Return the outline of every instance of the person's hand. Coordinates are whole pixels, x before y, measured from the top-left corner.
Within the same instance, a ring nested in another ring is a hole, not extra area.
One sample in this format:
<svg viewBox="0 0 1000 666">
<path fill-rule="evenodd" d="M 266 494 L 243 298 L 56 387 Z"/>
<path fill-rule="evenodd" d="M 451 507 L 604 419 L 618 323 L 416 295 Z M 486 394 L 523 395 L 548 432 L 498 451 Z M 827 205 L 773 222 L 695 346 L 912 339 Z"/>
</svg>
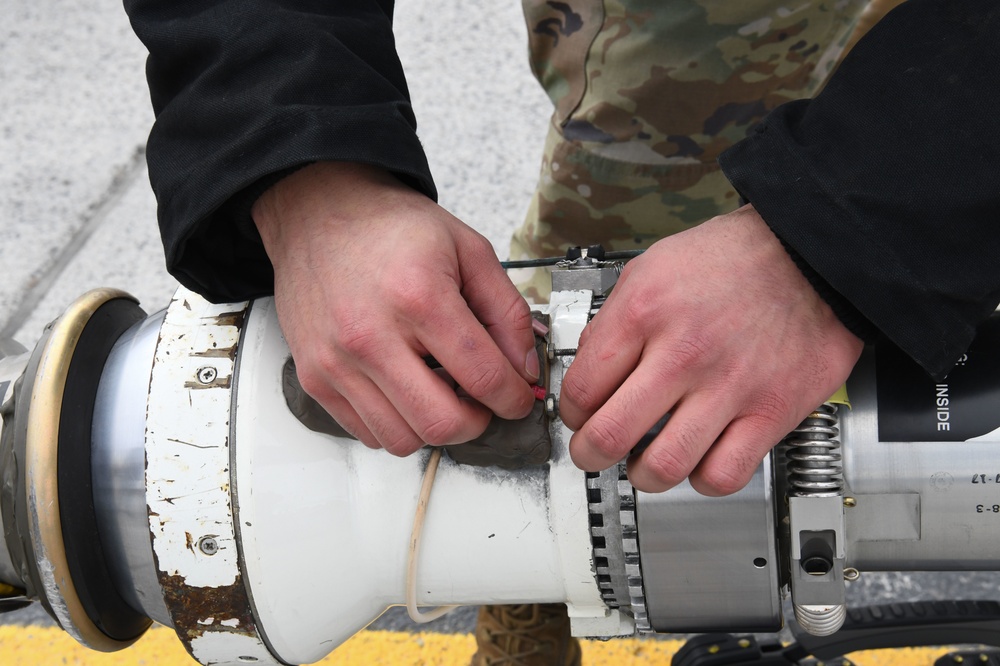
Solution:
<svg viewBox="0 0 1000 666">
<path fill-rule="evenodd" d="M 628 460 L 628 475 L 635 487 L 650 492 L 665 491 L 689 477 L 693 488 L 706 495 L 729 495 L 746 485 L 766 453 L 843 384 L 859 357 L 863 342 L 847 330 L 809 283 L 754 209 L 748 206 L 661 241 L 627 265 L 610 297 L 584 331 L 576 357 L 563 380 L 559 411 L 566 425 L 575 430 L 570 446 L 573 462 L 586 471 L 600 471 L 625 457 L 644 434 L 669 412 L 671 418 L 644 452 Z"/>
<path fill-rule="evenodd" d="M 427 443 L 439 445 L 463 442 L 477 437 L 486 427 L 493 412 L 504 418 L 520 418 L 530 413 L 534 398 L 528 383 L 539 376 L 529 308 L 504 273 L 488 241 L 439 206 L 384 171 L 356 164 L 316 163 L 290 175 L 265 192 L 253 205 L 252 214 L 274 268 L 276 310 L 303 388 L 347 430 L 369 446 L 382 447 L 396 455 L 408 455 Z M 424 358 L 431 355 L 440 363 L 447 376 L 430 368 Z M 463 389 L 456 393 L 451 379 Z"/>
</svg>

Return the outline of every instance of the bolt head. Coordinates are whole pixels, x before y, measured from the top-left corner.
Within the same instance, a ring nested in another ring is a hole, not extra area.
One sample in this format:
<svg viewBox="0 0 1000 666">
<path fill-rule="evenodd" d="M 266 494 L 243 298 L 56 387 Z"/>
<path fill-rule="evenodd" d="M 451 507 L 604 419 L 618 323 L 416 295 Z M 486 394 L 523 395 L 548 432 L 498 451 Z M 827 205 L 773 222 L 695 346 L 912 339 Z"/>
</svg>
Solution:
<svg viewBox="0 0 1000 666">
<path fill-rule="evenodd" d="M 199 369 L 196 374 L 198 381 L 203 384 L 209 384 L 215 380 L 217 376 L 217 370 L 213 367 L 207 366 Z"/>
<path fill-rule="evenodd" d="M 219 545 L 215 538 L 208 536 L 200 538 L 198 545 L 199 549 L 203 554 L 211 556 L 215 554 L 219 551 Z"/>
<path fill-rule="evenodd" d="M 554 418 L 556 415 L 556 402 L 554 396 L 550 395 L 545 398 L 545 407 L 546 413 L 550 418 Z"/>
</svg>

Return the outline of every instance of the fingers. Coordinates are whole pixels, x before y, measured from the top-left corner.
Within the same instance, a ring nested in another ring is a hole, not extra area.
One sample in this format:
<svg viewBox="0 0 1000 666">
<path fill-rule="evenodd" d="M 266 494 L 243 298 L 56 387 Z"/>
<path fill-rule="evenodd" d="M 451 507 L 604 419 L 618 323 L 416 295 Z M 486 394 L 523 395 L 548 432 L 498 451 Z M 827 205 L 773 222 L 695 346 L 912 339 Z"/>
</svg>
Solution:
<svg viewBox="0 0 1000 666">
<path fill-rule="evenodd" d="M 338 394 L 328 396 L 324 401 L 317 400 L 320 404 L 346 432 L 357 439 L 370 448 L 381 448 L 377 438 L 371 432 L 349 402 Z"/>
<path fill-rule="evenodd" d="M 465 302 L 457 296 L 453 299 L 444 298 L 434 314 L 419 326 L 419 340 L 458 384 L 473 398 L 501 417 L 508 419 L 524 418 L 531 410 L 534 398 L 526 379 L 514 367 L 525 368 L 526 349 L 518 366 L 514 366 L 502 352 L 490 334 L 471 312 Z M 525 331 L 531 333 L 529 319 Z M 530 349 L 534 355 L 533 340 Z"/>
<path fill-rule="evenodd" d="M 488 425 L 491 413 L 481 405 L 471 400 L 460 398 L 449 384 L 447 379 L 428 367 L 422 359 L 414 355 L 403 354 L 385 360 L 384 364 L 371 368 L 371 377 L 386 398 L 387 404 L 395 409 L 414 434 L 416 440 L 405 445 L 386 446 L 391 452 L 406 455 L 420 448 L 423 444 L 444 445 L 466 442 L 480 435 Z"/>
<path fill-rule="evenodd" d="M 625 383 L 604 402 L 598 393 L 608 387 L 604 386 L 586 396 L 586 400 L 600 400 L 604 403 L 573 435 L 570 442 L 570 452 L 575 465 L 586 471 L 597 471 L 605 469 L 625 457 L 638 441 L 665 414 L 673 408 L 682 395 L 677 382 L 671 384 L 658 381 L 658 373 L 653 370 L 654 364 L 650 362 L 639 365 Z M 567 393 L 566 383 L 570 377 L 567 373 L 563 396 Z M 560 414 L 564 413 L 563 399 L 560 403 Z M 571 369 L 577 364 L 575 360 Z"/>
<path fill-rule="evenodd" d="M 698 492 L 707 496 L 722 496 L 731 494 L 743 488 L 750 481 L 766 454 L 787 435 L 793 426 L 783 430 L 775 429 L 762 429 L 761 424 L 745 418 L 736 420 L 730 424 L 690 475 L 689 480 L 693 488 Z"/>
<path fill-rule="evenodd" d="M 301 386 L 348 431 L 356 436 L 370 448 L 383 448 L 398 455 L 406 455 L 421 447 L 422 443 L 406 422 L 392 406 L 380 389 L 367 378 L 358 373 L 339 372 L 334 375 L 329 375 L 310 369 L 316 367 L 302 363 L 299 372 Z M 336 383 L 330 381 L 330 377 L 337 377 Z"/>
<path fill-rule="evenodd" d="M 645 450 L 628 460 L 629 479 L 635 487 L 646 492 L 662 492 L 675 486 L 688 477 L 707 453 L 715 450 L 718 438 L 730 422 L 736 406 L 723 396 L 710 393 L 702 393 L 689 396 L 677 404 L 665 426 Z M 728 491 L 734 492 L 743 486 L 739 486 Z"/>
<path fill-rule="evenodd" d="M 639 363 L 642 352 L 641 336 L 627 334 L 619 322 L 624 321 L 614 311 L 610 301 L 601 310 L 584 330 L 576 355 L 563 380 L 560 401 L 560 417 L 571 430 L 580 430 L 584 425 L 611 396 Z M 671 402 L 653 419 L 653 423 L 669 409 Z"/>
<path fill-rule="evenodd" d="M 428 444 L 439 445 L 468 441 L 481 434 L 488 424 L 490 415 L 482 406 L 457 396 L 444 380 L 417 358 L 413 362 L 413 380 L 402 384 L 389 380 L 380 385 L 358 372 L 346 379 L 342 372 L 336 385 L 331 383 L 318 390 L 311 380 L 308 392 L 349 432 L 371 448 L 383 448 L 395 455 L 406 456 Z M 400 359 L 393 367 L 402 368 L 408 364 Z M 381 371 L 370 373 L 373 378 L 381 376 Z"/>
<path fill-rule="evenodd" d="M 573 460 L 586 470 L 602 469 L 625 457 L 647 428 L 669 410 L 672 416 L 648 447 L 629 461 L 629 478 L 637 488 L 653 492 L 666 490 L 689 476 L 694 488 L 710 496 L 732 493 L 745 485 L 768 450 L 845 380 L 861 352 L 861 341 L 848 331 L 804 277 L 776 237 L 752 209 L 743 209 L 657 243 L 625 268 L 613 292 L 583 335 L 576 356 L 564 379 L 559 411 L 566 425 L 577 431 L 570 442 Z"/>
<path fill-rule="evenodd" d="M 648 387 L 633 387 L 633 380 L 640 379 L 638 371 L 571 438 L 570 451 L 575 464 L 586 471 L 600 471 L 629 456 L 635 444 L 660 420 L 651 415 L 670 412 L 670 419 L 645 450 L 628 458 L 628 475 L 633 487 L 646 492 L 664 492 L 688 478 L 696 491 L 709 496 L 721 496 L 737 492 L 749 482 L 765 454 L 794 427 L 795 419 L 789 424 L 774 420 L 768 415 L 737 417 L 741 410 L 733 395 L 710 391 L 690 394 L 676 400 L 668 390 L 650 391 Z"/>
<path fill-rule="evenodd" d="M 488 335 L 516 372 L 525 380 L 533 383 L 539 378 L 539 366 L 534 344 L 530 308 L 496 260 L 491 246 L 483 239 L 482 243 L 472 243 L 473 248 L 459 247 L 459 264 L 462 269 L 462 294 L 470 309 L 485 328 Z"/>
<path fill-rule="evenodd" d="M 303 388 L 311 395 L 345 427 L 369 445 L 382 447 L 397 455 L 408 455 L 426 444 L 441 445 L 467 441 L 481 434 L 488 424 L 490 415 L 484 407 L 471 400 L 461 398 L 452 387 L 449 373 L 432 370 L 410 345 L 400 339 L 398 332 L 385 330 L 381 336 L 358 330 L 348 337 L 342 333 L 337 345 L 342 351 L 326 362 L 305 361 L 297 366 Z"/>
</svg>

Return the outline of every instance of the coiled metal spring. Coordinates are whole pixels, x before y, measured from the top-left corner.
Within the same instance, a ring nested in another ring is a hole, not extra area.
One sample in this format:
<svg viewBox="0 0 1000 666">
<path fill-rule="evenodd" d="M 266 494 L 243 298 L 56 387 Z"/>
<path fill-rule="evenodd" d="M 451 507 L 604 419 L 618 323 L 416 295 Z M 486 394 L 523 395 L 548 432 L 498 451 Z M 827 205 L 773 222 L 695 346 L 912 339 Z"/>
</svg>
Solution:
<svg viewBox="0 0 1000 666">
<path fill-rule="evenodd" d="M 798 497 L 828 497 L 842 494 L 844 487 L 842 457 L 840 452 L 838 406 L 828 401 L 815 410 L 784 439 L 790 495 Z"/>
</svg>

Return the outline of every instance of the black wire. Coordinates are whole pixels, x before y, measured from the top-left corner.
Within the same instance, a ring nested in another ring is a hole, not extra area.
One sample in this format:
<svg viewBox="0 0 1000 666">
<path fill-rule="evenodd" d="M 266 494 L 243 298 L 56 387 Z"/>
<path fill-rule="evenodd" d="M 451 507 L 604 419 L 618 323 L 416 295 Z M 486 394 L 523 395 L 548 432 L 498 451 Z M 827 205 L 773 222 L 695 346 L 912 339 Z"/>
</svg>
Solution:
<svg viewBox="0 0 1000 666">
<path fill-rule="evenodd" d="M 531 268 L 549 266 L 553 265 L 565 259 L 565 257 L 550 257 L 546 258 L 523 260 L 510 260 L 501 262 L 502 267 L 506 270 L 520 268 Z"/>
<path fill-rule="evenodd" d="M 510 260 L 501 262 L 502 267 L 506 270 L 521 268 L 533 268 L 551 266 L 566 260 L 565 256 L 523 260 Z M 640 249 L 635 250 L 607 251 L 604 255 L 604 261 L 610 261 L 622 259 L 631 259 L 641 254 L 646 250 Z"/>
</svg>

